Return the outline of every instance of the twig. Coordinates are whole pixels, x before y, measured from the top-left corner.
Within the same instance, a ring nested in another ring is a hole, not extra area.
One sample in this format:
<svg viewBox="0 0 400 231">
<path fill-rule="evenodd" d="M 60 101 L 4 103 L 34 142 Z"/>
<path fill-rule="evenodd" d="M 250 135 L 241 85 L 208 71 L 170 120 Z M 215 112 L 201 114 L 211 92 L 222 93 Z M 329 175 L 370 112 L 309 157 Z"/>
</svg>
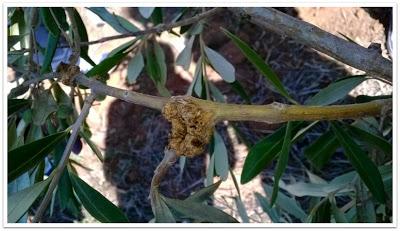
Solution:
<svg viewBox="0 0 400 231">
<path fill-rule="evenodd" d="M 127 33 L 118 35 L 101 38 L 102 39 L 86 42 L 81 42 L 80 45 L 83 46 L 92 45 L 94 44 L 106 42 L 112 40 L 125 38 L 130 37 L 134 37 L 155 33 L 160 33 L 164 31 L 170 30 L 174 28 L 187 25 L 198 22 L 202 19 L 209 17 L 215 14 L 220 10 L 223 8 L 213 8 L 213 9 L 190 18 L 179 21 L 174 23 L 166 24 L 160 24 L 154 27 L 150 28 L 149 29 L 140 31 Z"/>
<path fill-rule="evenodd" d="M 74 17 L 74 14 L 71 7 L 66 7 L 64 8 L 71 22 L 71 26 L 73 34 L 73 54 L 69 57 L 70 64 L 75 65 L 79 59 L 81 50 L 80 46 L 81 40 L 78 29 L 78 26 Z"/>
<path fill-rule="evenodd" d="M 347 41 L 308 23 L 290 16 L 271 8 L 262 8 L 254 7 L 250 8 L 234 7 L 227 9 L 238 15 L 246 15 L 250 16 L 250 21 L 265 29 L 271 30 L 279 34 L 293 38 L 300 42 L 332 57 L 344 63 L 364 71 L 373 76 L 381 76 L 387 79 L 392 79 L 392 62 L 382 57 L 380 53 L 372 49 L 368 49 L 356 44 Z"/>
<path fill-rule="evenodd" d="M 73 126 L 71 135 L 68 141 L 61 159 L 58 165 L 54 171 L 56 171 L 54 176 L 42 201 L 37 211 L 33 221 L 35 223 L 40 222 L 43 215 L 46 210 L 51 198 L 53 192 L 58 183 L 67 163 L 74 143 L 75 143 L 80 127 L 88 114 L 91 106 L 96 97 L 96 93 L 91 93 L 86 99 L 80 115 L 79 116 Z"/>
<path fill-rule="evenodd" d="M 62 27 L 60 22 L 58 20 L 55 14 L 51 8 L 49 8 L 50 12 L 51 13 L 56 24 L 58 28 L 61 32 L 63 36 L 66 40 L 68 44 L 68 47 L 73 47 L 73 43 L 71 39 L 66 32 Z"/>
<path fill-rule="evenodd" d="M 162 160 L 155 170 L 154 173 L 151 183 L 150 193 L 149 197 L 151 201 L 151 205 L 154 211 L 155 206 L 154 201 L 155 197 L 155 193 L 158 193 L 158 189 L 163 178 L 166 174 L 168 170 L 176 161 L 178 157 L 177 156 L 174 151 L 166 149 L 164 151 L 164 156 Z M 155 211 L 152 212 L 155 214 Z"/>
</svg>

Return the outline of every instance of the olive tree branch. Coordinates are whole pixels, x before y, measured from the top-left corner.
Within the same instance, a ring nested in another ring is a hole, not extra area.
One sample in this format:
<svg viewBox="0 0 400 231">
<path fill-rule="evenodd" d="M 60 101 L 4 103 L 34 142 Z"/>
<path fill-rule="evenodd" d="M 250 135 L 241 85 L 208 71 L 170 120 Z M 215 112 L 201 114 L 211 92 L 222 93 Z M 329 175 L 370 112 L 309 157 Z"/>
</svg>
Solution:
<svg viewBox="0 0 400 231">
<path fill-rule="evenodd" d="M 390 80 L 392 79 L 392 63 L 387 59 L 382 57 L 380 53 L 373 49 L 368 49 L 354 43 L 345 40 L 321 29 L 311 24 L 295 18 L 281 12 L 272 8 L 250 7 L 233 7 L 228 9 L 237 15 L 251 16 L 249 20 L 262 28 L 271 30 L 281 35 L 290 37 L 306 45 L 330 56 L 344 63 L 363 71 L 373 76 L 381 76 Z"/>
<path fill-rule="evenodd" d="M 178 22 L 166 24 L 160 24 L 151 28 L 144 30 L 133 32 L 116 35 L 112 36 L 104 37 L 100 39 L 87 42 L 81 42 L 80 45 L 82 46 L 91 45 L 99 43 L 103 43 L 112 40 L 125 38 L 130 37 L 134 37 L 155 33 L 160 33 L 164 31 L 170 30 L 174 28 L 187 25 L 198 22 L 202 19 L 209 17 L 215 14 L 220 10 L 223 8 L 214 8 L 212 9 L 207 11 L 203 13 L 197 15 L 190 18 L 178 21 Z"/>
<path fill-rule="evenodd" d="M 81 112 L 75 123 L 73 124 L 71 136 L 69 138 L 63 154 L 61 159 L 58 165 L 54 171 L 56 172 L 53 178 L 50 183 L 46 193 L 37 211 L 33 221 L 35 223 L 40 222 L 43 216 L 52 197 L 54 189 L 55 189 L 66 166 L 73 146 L 76 140 L 78 133 L 83 122 L 87 116 L 94 100 L 97 94 L 92 92 L 85 100 L 85 102 Z"/>
</svg>

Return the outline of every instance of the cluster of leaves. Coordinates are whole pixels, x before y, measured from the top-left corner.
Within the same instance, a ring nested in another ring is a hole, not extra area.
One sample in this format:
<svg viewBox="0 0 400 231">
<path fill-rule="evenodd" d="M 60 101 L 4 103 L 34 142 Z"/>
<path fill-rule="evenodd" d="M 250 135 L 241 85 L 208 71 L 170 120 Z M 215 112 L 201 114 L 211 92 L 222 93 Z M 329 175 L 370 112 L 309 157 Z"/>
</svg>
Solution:
<svg viewBox="0 0 400 231">
<path fill-rule="evenodd" d="M 328 182 L 308 171 L 310 182 L 299 182 L 288 184 L 280 180 L 288 164 L 291 146 L 319 122 L 289 122 L 251 147 L 243 167 L 240 183 L 246 184 L 276 161 L 273 187 L 264 185 L 267 198 L 256 192 L 255 196 L 273 222 L 292 222 L 293 218 L 303 222 L 373 222 L 390 220 L 391 209 L 390 205 L 392 185 L 392 146 L 387 140 L 391 125 L 383 132 L 375 118 L 366 118 L 349 124 L 339 121 L 331 122 L 328 131 L 307 147 L 304 153 L 315 171 L 323 168 L 338 148 L 343 148 L 346 157 L 354 167 L 355 171 L 345 173 Z M 80 90 L 72 88 L 72 94 L 78 94 L 80 101 L 76 102 L 66 94 L 57 82 L 53 81 L 50 87 L 46 89 L 41 85 L 28 92 L 24 91 L 10 96 L 8 102 L 8 222 L 26 221 L 26 212 L 47 188 L 57 169 L 49 166 L 57 166 L 63 153 L 65 144 L 68 139 L 70 127 L 77 118 L 76 105 L 82 106 L 84 97 Z M 18 73 L 17 78 L 28 78 L 26 66 L 33 63 L 27 50 L 33 50 L 44 57 L 37 71 L 41 74 L 51 72 L 53 58 L 61 39 L 61 30 L 74 37 L 73 31 L 63 8 L 10 8 L 8 12 L 8 64 Z M 213 183 L 214 176 L 219 176 L 223 182 L 231 175 L 239 195 L 235 200 L 242 222 L 250 222 L 240 197 L 240 188 L 228 164 L 228 151 L 220 134 L 215 130 L 209 148 L 209 164 L 207 168 L 206 187 L 184 200 L 171 199 L 157 193 L 154 209 L 155 222 L 174 222 L 181 221 L 204 222 L 237 222 L 234 218 L 218 209 L 208 205 L 206 201 L 217 189 L 221 182 Z M 250 97 L 235 76 L 235 68 L 221 54 L 207 46 L 203 39 L 203 29 L 207 24 L 202 20 L 194 24 L 181 27 L 178 34 L 175 30 L 168 33 L 186 37 L 186 46 L 177 57 L 176 64 L 188 70 L 191 65 L 193 48 L 197 42 L 201 53 L 195 65 L 194 78 L 187 91 L 187 95 L 225 103 L 224 95 L 207 77 L 206 66 L 212 67 L 231 88 L 249 104 Z M 82 46 L 80 56 L 93 66 L 85 75 L 89 77 L 99 76 L 105 81 L 110 71 L 129 55 L 133 54 L 128 63 L 127 83 L 134 83 L 144 69 L 161 96 L 171 96 L 165 85 L 167 80 L 167 67 L 163 47 L 156 41 L 156 35 L 149 34 L 136 37 L 111 51 L 98 65 L 90 58 L 88 52 L 89 46 Z M 50 214 L 57 199 L 62 209 L 78 215 L 82 204 L 91 215 L 101 222 L 129 222 L 123 212 L 79 177 L 73 167 L 80 162 L 72 155 L 52 199 Z M 228 30 L 220 29 L 230 39 L 273 88 L 291 103 L 298 104 L 289 94 L 276 74 L 250 46 Z M 345 97 L 349 91 L 365 80 L 367 76 L 349 76 L 334 82 L 307 101 L 306 105 L 329 105 Z M 87 8 L 97 15 L 119 33 L 138 32 L 138 28 L 124 18 L 101 7 Z M 155 26 L 166 22 L 162 8 L 139 8 L 143 21 L 151 21 Z M 49 33 L 46 48 L 29 40 L 30 35 L 42 23 Z M 78 11 L 72 9 L 81 42 L 88 42 L 88 34 Z M 85 123 L 79 134 L 102 161 L 102 154 L 90 139 L 91 133 Z M 309 214 L 304 211 L 295 197 L 312 197 Z M 339 209 L 335 199 L 338 195 L 350 197 L 349 203 Z M 178 21 L 189 11 L 185 8 L 178 12 L 169 23 Z M 361 96 L 358 100 L 365 102 L 376 98 Z M 185 165 L 185 157 L 180 157 L 181 170 Z M 363 207 L 355 206 L 362 200 Z M 229 124 L 238 131 L 234 124 Z M 382 214 L 378 219 L 376 214 Z"/>
</svg>

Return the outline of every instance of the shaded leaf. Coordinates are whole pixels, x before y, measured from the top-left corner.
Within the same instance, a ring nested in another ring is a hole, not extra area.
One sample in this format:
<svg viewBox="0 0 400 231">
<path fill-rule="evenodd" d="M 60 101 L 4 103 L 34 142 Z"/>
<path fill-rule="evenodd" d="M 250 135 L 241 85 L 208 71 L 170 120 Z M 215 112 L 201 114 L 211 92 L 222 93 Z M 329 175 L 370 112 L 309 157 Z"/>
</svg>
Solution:
<svg viewBox="0 0 400 231">
<path fill-rule="evenodd" d="M 17 137 L 16 122 L 16 118 L 14 115 L 12 118 L 8 120 L 7 138 L 8 146 L 8 150 L 12 150 L 15 145 L 17 141 Z"/>
<path fill-rule="evenodd" d="M 349 159 L 352 165 L 356 170 L 374 197 L 377 201 L 381 203 L 385 203 L 386 197 L 382 180 L 382 178 L 377 168 L 374 163 L 370 160 L 365 152 L 352 140 L 351 136 L 347 133 L 335 122 L 333 122 L 332 125 L 333 130 L 339 142 L 344 149 L 346 157 Z"/>
<path fill-rule="evenodd" d="M 278 195 L 279 187 L 279 181 L 285 170 L 288 162 L 291 142 L 292 124 L 292 122 L 288 122 L 286 126 L 285 136 L 284 139 L 281 150 L 279 154 L 279 157 L 274 175 L 274 181 L 273 192 L 271 198 L 271 206 L 273 206 L 275 202 Z"/>
<path fill-rule="evenodd" d="M 152 14 L 155 8 L 156 7 L 138 7 L 139 12 L 144 18 L 148 19 Z"/>
<path fill-rule="evenodd" d="M 221 91 L 212 83 L 209 81 L 208 80 L 209 88 L 210 90 L 212 95 L 216 101 L 224 103 L 225 102 L 225 98 Z"/>
<path fill-rule="evenodd" d="M 154 52 L 160 72 L 160 76 L 161 84 L 164 85 L 166 84 L 167 74 L 167 69 L 166 64 L 165 55 L 164 51 L 159 44 L 160 43 L 155 42 L 154 45 Z"/>
<path fill-rule="evenodd" d="M 315 223 L 330 223 L 331 210 L 331 206 L 329 200 L 325 200 L 322 204 L 319 205 L 317 210 L 316 210 L 315 214 L 312 218 L 312 222 Z"/>
<path fill-rule="evenodd" d="M 45 91 L 35 94 L 35 99 L 33 100 L 32 109 L 32 120 L 35 125 L 43 125 L 50 114 L 56 111 L 57 111 L 57 105 L 50 91 L 51 90 L 45 90 Z"/>
<path fill-rule="evenodd" d="M 158 61 L 162 59 L 161 54 L 156 55 L 155 52 L 155 44 L 147 43 L 147 49 L 146 47 L 145 52 L 146 63 L 145 65 L 148 76 L 153 80 L 160 95 L 165 97 L 170 96 L 169 92 L 165 87 L 163 83 L 164 82 L 165 84 L 166 76 L 166 69 L 163 69 L 163 64 L 158 63 L 160 62 Z M 165 72 L 163 75 L 163 71 Z M 158 52 L 160 52 L 159 49 Z M 164 64 L 165 66 L 165 61 Z"/>
<path fill-rule="evenodd" d="M 32 205 L 39 196 L 47 187 L 51 180 L 53 175 L 50 175 L 46 180 L 35 184 L 21 191 L 8 195 L 7 200 L 7 221 L 10 223 L 14 223 L 18 221 L 26 212 Z"/>
<path fill-rule="evenodd" d="M 86 27 L 83 21 L 78 12 L 75 8 L 72 8 L 73 14 L 74 19 L 77 25 L 77 29 L 79 34 L 80 40 L 82 42 L 88 42 L 89 40 Z M 87 45 L 84 45 L 80 46 L 80 56 L 90 64 L 93 66 L 97 65 L 96 64 L 89 56 L 88 54 L 89 50 L 89 46 Z"/>
<path fill-rule="evenodd" d="M 86 74 L 88 77 L 92 77 L 96 75 L 104 75 L 108 73 L 112 68 L 122 61 L 122 59 L 128 54 L 126 53 L 121 52 L 114 55 L 115 56 L 108 57 L 95 66 L 86 73 Z"/>
<path fill-rule="evenodd" d="M 107 58 L 111 57 L 119 53 L 126 52 L 124 51 L 130 50 L 128 49 L 132 47 L 132 45 L 133 45 L 138 41 L 137 37 L 136 39 L 131 40 L 120 45 L 112 50 L 110 51 L 112 52 L 108 53 Z"/>
<path fill-rule="evenodd" d="M 179 200 L 168 198 L 161 196 L 162 198 L 170 208 L 187 217 L 205 222 L 222 223 L 234 223 L 238 222 L 236 219 L 222 211 L 211 206 L 200 203 L 193 202 L 188 200 Z"/>
<path fill-rule="evenodd" d="M 204 51 L 209 61 L 212 66 L 226 82 L 231 83 L 235 82 L 235 70 L 232 64 L 227 61 L 224 57 L 217 52 L 206 46 L 204 46 Z"/>
<path fill-rule="evenodd" d="M 353 137 L 354 137 L 359 140 L 364 141 L 365 143 L 374 147 L 381 150 L 388 155 L 392 156 L 392 145 L 382 137 L 374 134 L 355 126 L 351 125 L 346 125 Z"/>
<path fill-rule="evenodd" d="M 206 180 L 206 186 L 212 185 L 213 184 L 213 180 L 215 167 L 215 157 L 216 156 L 212 155 L 211 154 L 209 163 L 207 167 Z"/>
<path fill-rule="evenodd" d="M 336 223 L 349 223 L 349 222 L 346 217 L 344 213 L 337 207 L 335 198 L 334 196 L 330 196 L 329 199 L 331 206 L 331 214 L 332 214 L 334 218 Z"/>
<path fill-rule="evenodd" d="M 273 223 L 280 223 L 280 217 L 276 207 L 271 207 L 267 199 L 257 192 L 254 193 L 260 205 L 264 212 L 266 212 Z"/>
<path fill-rule="evenodd" d="M 215 157 L 215 170 L 216 172 L 221 178 L 224 182 L 228 177 L 229 171 L 228 152 L 226 148 L 225 144 L 222 138 L 219 134 L 218 132 L 214 131 L 214 137 L 213 135 L 214 141 L 214 145 L 213 154 Z"/>
<path fill-rule="evenodd" d="M 303 221 L 305 220 L 307 216 L 306 214 L 301 208 L 298 204 L 297 201 L 292 198 L 291 198 L 280 192 L 278 192 L 279 196 L 277 198 L 276 202 L 276 206 L 277 206 L 288 213 Z M 267 195 L 271 195 L 273 190 L 273 189 L 270 185 L 263 184 L 263 187 Z"/>
<path fill-rule="evenodd" d="M 114 16 L 117 20 L 121 26 L 129 32 L 136 32 L 140 30 L 134 25 L 126 19 L 118 15 L 113 14 Z"/>
<path fill-rule="evenodd" d="M 220 29 L 234 42 L 234 43 L 242 52 L 246 57 L 257 69 L 257 70 L 261 72 L 269 83 L 274 86 L 275 89 L 282 95 L 292 102 L 295 102 L 290 96 L 281 82 L 278 76 L 277 75 L 268 64 L 266 64 L 262 58 L 247 44 L 238 37 L 227 30 L 223 28 Z"/>
<path fill-rule="evenodd" d="M 140 74 L 144 66 L 144 61 L 142 53 L 139 51 L 138 51 L 133 58 L 129 61 L 128 65 L 127 76 L 127 80 L 129 84 L 133 84 L 136 80 Z"/>
<path fill-rule="evenodd" d="M 385 99 L 390 99 L 394 97 L 391 95 L 382 95 L 374 96 L 362 95 L 358 95 L 355 100 L 356 103 L 364 103 L 376 100 Z"/>
<path fill-rule="evenodd" d="M 42 74 L 47 73 L 52 71 L 51 64 L 55 53 L 57 48 L 58 41 L 60 37 L 60 34 L 56 35 L 52 35 L 50 32 L 48 35 L 47 45 L 45 51 L 44 60 L 41 67 L 40 72 Z"/>
<path fill-rule="evenodd" d="M 85 132 L 79 132 L 79 135 L 82 137 L 92 150 L 101 162 L 104 162 L 104 158 L 103 155 L 99 149 L 96 145 L 96 144 L 93 143 L 89 137 Z"/>
<path fill-rule="evenodd" d="M 343 98 L 353 89 L 365 80 L 368 79 L 363 75 L 359 75 L 355 76 L 347 77 L 345 78 L 332 83 L 327 87 L 321 90 L 315 95 L 306 101 L 307 106 L 308 105 L 326 105 L 331 104 Z"/>
<path fill-rule="evenodd" d="M 333 132 L 330 129 L 329 131 L 325 133 L 318 138 L 312 143 L 304 149 L 304 153 L 307 158 L 308 158 L 312 165 L 318 169 L 320 169 L 328 162 L 331 157 L 339 147 L 339 143 L 335 137 Z"/>
<path fill-rule="evenodd" d="M 234 91 L 241 96 L 242 100 L 243 98 L 247 104 L 251 104 L 250 98 L 243 87 L 238 80 L 237 80 L 232 83 L 230 83 L 230 85 L 233 90 Z"/>
<path fill-rule="evenodd" d="M 193 43 L 195 38 L 195 36 L 191 36 L 189 40 L 187 42 L 185 47 L 179 54 L 176 60 L 176 65 L 181 66 L 186 70 L 188 70 L 191 62 L 192 52 Z"/>
<path fill-rule="evenodd" d="M 95 218 L 101 222 L 108 223 L 119 223 L 128 222 L 127 218 L 122 211 L 106 198 L 101 194 L 76 175 L 70 171 L 70 178 L 75 192 L 82 204 L 91 215 Z"/>
<path fill-rule="evenodd" d="M 204 201 L 210 198 L 218 188 L 222 182 L 221 180 L 209 186 L 203 188 L 197 191 L 191 195 L 187 198 L 185 200 L 199 203 Z"/>
<path fill-rule="evenodd" d="M 8 180 L 9 182 L 13 180 L 23 173 L 27 171 L 37 164 L 46 156 L 67 136 L 69 131 L 67 130 L 47 136 L 43 138 L 24 145 L 14 149 L 8 152 Z"/>
<path fill-rule="evenodd" d="M 154 208 L 155 222 L 158 223 L 174 223 L 176 222 L 175 219 L 170 210 L 163 199 L 160 196 L 159 192 L 156 189 L 153 193 Z"/>
<path fill-rule="evenodd" d="M 241 217 L 243 223 L 250 223 L 250 221 L 248 215 L 246 211 L 246 209 L 241 199 L 239 198 L 241 197 L 234 197 L 237 209 L 238 209 L 239 216 Z"/>
<path fill-rule="evenodd" d="M 39 10 L 42 21 L 47 29 L 53 37 L 58 37 L 60 33 L 61 32 L 56 23 L 53 16 L 50 11 L 50 8 L 45 7 L 41 7 L 40 10 Z M 65 17 L 65 12 L 64 15 Z"/>
<path fill-rule="evenodd" d="M 119 33 L 125 33 L 129 32 L 126 28 L 121 25 L 121 24 L 115 16 L 115 15 L 110 13 L 105 7 L 89 7 L 88 9 L 94 13 L 98 16 L 104 21 L 108 23 L 113 29 Z"/>
</svg>

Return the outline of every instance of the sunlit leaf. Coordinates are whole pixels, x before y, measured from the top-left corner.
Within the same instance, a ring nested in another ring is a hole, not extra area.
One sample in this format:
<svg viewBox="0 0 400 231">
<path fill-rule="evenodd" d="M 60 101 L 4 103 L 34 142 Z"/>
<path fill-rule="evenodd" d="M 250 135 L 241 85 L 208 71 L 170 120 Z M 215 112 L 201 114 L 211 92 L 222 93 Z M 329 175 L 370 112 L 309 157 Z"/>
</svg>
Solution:
<svg viewBox="0 0 400 231">
<path fill-rule="evenodd" d="M 151 16 L 155 8 L 156 7 L 138 7 L 139 12 L 143 17 L 147 19 L 148 18 Z"/>
<path fill-rule="evenodd" d="M 94 13 L 98 16 L 104 21 L 108 23 L 113 29 L 119 33 L 125 33 L 129 32 L 118 20 L 115 15 L 110 13 L 105 7 L 89 7 L 88 9 Z"/>
<path fill-rule="evenodd" d="M 163 199 L 160 196 L 159 192 L 157 190 L 153 192 L 154 196 L 153 197 L 154 208 L 155 222 L 158 223 L 174 223 L 176 222 L 175 219 L 170 210 Z"/>
<path fill-rule="evenodd" d="M 215 168 L 216 172 L 221 178 L 224 181 L 228 178 L 229 170 L 228 152 L 226 148 L 225 144 L 222 138 L 219 134 L 218 132 L 214 131 L 214 137 L 213 135 L 214 141 L 214 145 L 213 154 L 215 157 Z"/>
<path fill-rule="evenodd" d="M 136 80 L 140 74 L 144 66 L 144 61 L 142 53 L 139 51 L 138 51 L 133 58 L 129 61 L 128 65 L 127 76 L 127 80 L 129 84 L 133 84 Z"/>
<path fill-rule="evenodd" d="M 212 66 L 226 82 L 231 83 L 235 81 L 235 70 L 232 64 L 227 61 L 224 57 L 217 52 L 206 46 L 204 46 L 204 51 L 209 61 Z"/>
<path fill-rule="evenodd" d="M 187 42 L 185 48 L 181 51 L 176 60 L 176 65 L 182 66 L 185 70 L 188 70 L 191 62 L 192 52 L 193 43 L 195 38 L 195 36 L 191 36 L 189 40 Z"/>
<path fill-rule="evenodd" d="M 280 217 L 276 207 L 271 207 L 267 199 L 257 192 L 254 193 L 254 194 L 258 201 L 258 202 L 263 210 L 265 212 L 266 212 L 273 223 L 280 223 Z"/>
<path fill-rule="evenodd" d="M 242 201 L 239 197 L 235 197 L 234 200 L 235 198 L 235 203 L 238 210 L 239 215 L 241 218 L 243 223 L 250 223 L 250 221 L 248 215 L 246 211 L 246 209 Z"/>
<path fill-rule="evenodd" d="M 222 182 L 221 180 L 209 186 L 203 188 L 197 191 L 184 200 L 186 200 L 199 203 L 204 201 L 210 198 L 218 188 Z"/>
</svg>

